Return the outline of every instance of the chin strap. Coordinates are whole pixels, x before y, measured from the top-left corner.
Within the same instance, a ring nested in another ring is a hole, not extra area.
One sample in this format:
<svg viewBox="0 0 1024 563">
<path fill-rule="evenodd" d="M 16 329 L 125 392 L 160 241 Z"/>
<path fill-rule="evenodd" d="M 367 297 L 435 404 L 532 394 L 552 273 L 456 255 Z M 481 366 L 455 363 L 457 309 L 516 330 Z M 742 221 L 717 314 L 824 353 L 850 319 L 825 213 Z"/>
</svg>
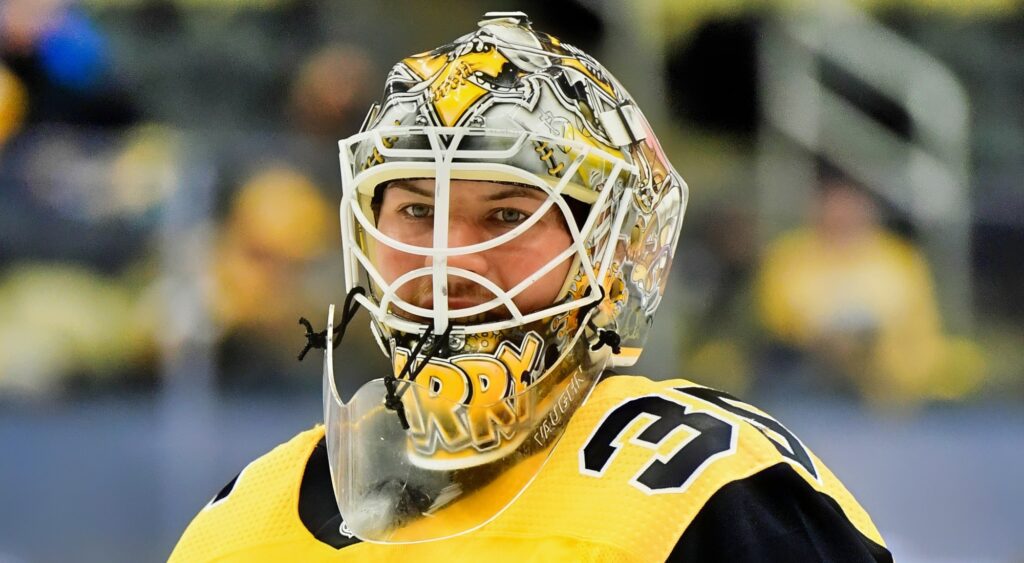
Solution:
<svg viewBox="0 0 1024 563">
<path fill-rule="evenodd" d="M 432 321 L 413 350 L 401 373 L 397 377 L 391 374 L 384 377 L 384 383 L 386 388 L 385 407 L 396 412 L 403 429 L 408 429 L 409 425 L 401 398 L 405 390 L 398 391 L 397 384 L 399 380 L 411 381 L 415 379 L 427 364 L 439 351 L 442 343 L 447 343 L 452 330 L 452 324 L 438 337 L 434 339 L 420 360 L 421 353 L 426 342 L 434 337 Z M 343 339 L 348 326 L 354 318 L 359 306 L 355 299 L 355 295 L 365 295 L 365 289 L 357 285 L 346 296 L 340 321 L 334 332 L 331 346 L 336 349 Z M 307 341 L 297 358 L 301 362 L 311 349 L 327 349 L 327 330 L 315 331 L 307 318 L 301 316 L 298 322 L 306 329 L 305 337 Z M 413 364 L 418 364 L 416 370 L 412 369 Z"/>
<path fill-rule="evenodd" d="M 423 335 L 413 349 L 401 372 L 398 376 L 390 375 L 384 377 L 384 383 L 386 388 L 385 407 L 396 412 L 403 429 L 408 430 L 409 426 L 403 403 L 401 398 L 408 386 L 403 387 L 400 392 L 397 388 L 398 380 L 413 381 L 440 349 L 442 343 L 447 343 L 453 327 L 450 323 L 448 327 L 439 337 L 434 338 L 421 360 L 417 362 L 423 349 L 425 343 L 433 337 L 433 322 L 431 321 L 428 325 Z M 418 364 L 416 368 L 412 369 L 413 364 Z"/>
<path fill-rule="evenodd" d="M 342 316 L 332 338 L 332 348 L 336 348 L 341 343 L 348 325 L 354 318 L 359 306 L 354 299 L 356 295 L 365 295 L 365 289 L 357 286 L 348 292 L 343 307 Z M 298 323 L 306 328 L 305 336 L 307 341 L 304 347 L 297 357 L 298 361 L 302 361 L 311 348 L 327 350 L 327 329 L 315 333 L 310 322 L 304 317 L 300 317 Z"/>
</svg>

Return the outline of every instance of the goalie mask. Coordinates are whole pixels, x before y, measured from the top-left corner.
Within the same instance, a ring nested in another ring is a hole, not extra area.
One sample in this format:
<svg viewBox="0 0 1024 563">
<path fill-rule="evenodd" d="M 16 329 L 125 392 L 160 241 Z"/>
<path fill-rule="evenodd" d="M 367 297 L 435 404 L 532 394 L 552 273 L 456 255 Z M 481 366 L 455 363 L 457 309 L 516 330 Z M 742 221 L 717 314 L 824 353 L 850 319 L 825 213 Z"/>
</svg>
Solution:
<svg viewBox="0 0 1024 563">
<path fill-rule="evenodd" d="M 393 374 L 363 385 L 347 403 L 337 394 L 331 345 L 325 354 L 324 401 L 327 441 L 333 484 L 347 531 L 367 541 L 410 542 L 449 537 L 481 526 L 512 502 L 540 470 L 574 412 L 606 369 L 635 363 L 664 290 L 686 202 L 686 186 L 667 161 L 645 118 L 619 83 L 585 53 L 531 27 L 523 14 L 491 14 L 476 31 L 440 48 L 402 60 L 389 72 L 383 100 L 371 109 L 359 133 L 339 143 L 343 193 L 340 211 L 347 300 L 337 331 L 332 305 L 327 332 L 338 338 L 359 305 L 370 313 L 371 328 L 392 364 Z"/>
</svg>

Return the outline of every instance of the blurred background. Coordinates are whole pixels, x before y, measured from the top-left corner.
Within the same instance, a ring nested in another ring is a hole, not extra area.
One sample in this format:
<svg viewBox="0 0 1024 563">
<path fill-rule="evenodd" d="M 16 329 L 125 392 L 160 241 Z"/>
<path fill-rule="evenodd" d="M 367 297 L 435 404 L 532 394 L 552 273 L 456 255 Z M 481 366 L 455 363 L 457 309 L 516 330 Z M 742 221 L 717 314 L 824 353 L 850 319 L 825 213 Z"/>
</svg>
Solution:
<svg viewBox="0 0 1024 563">
<path fill-rule="evenodd" d="M 656 378 L 683 377 L 733 392 L 775 414 L 824 459 L 868 509 L 899 561 L 1024 561 L 1024 254 L 1024 7 L 1012 0 L 863 0 L 855 3 L 734 0 L 400 1 L 230 0 L 0 0 L 0 562 L 164 560 L 191 516 L 250 460 L 321 419 L 319 359 L 295 361 L 305 341 L 298 316 L 322 326 L 327 304 L 343 301 L 336 205 L 340 198 L 335 141 L 355 132 L 392 62 L 468 33 L 487 10 L 523 9 L 535 24 L 596 56 L 633 92 L 692 192 L 669 292 L 638 372 Z M 366 331 L 352 330 L 342 353 L 352 387 L 386 369 Z"/>
</svg>

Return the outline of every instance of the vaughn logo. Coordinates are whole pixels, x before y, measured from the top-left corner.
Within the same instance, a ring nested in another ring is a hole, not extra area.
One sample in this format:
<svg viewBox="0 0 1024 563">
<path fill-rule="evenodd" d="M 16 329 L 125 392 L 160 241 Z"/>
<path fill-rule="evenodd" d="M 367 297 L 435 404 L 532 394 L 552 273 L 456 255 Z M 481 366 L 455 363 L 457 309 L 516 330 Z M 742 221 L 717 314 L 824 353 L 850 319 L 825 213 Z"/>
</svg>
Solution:
<svg viewBox="0 0 1024 563">
<path fill-rule="evenodd" d="M 570 378 L 567 385 L 539 426 L 533 436 L 538 445 L 543 446 L 551 435 L 565 422 L 565 417 L 571 415 L 585 387 L 585 381 L 581 376 L 578 368 Z"/>
</svg>

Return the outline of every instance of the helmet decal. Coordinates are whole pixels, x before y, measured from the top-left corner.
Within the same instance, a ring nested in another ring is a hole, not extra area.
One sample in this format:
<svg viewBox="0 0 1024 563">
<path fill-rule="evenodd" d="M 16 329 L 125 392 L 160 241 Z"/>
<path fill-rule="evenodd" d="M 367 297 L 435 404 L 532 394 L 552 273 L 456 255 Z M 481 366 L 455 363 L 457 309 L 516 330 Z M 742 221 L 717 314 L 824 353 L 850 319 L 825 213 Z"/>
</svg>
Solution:
<svg viewBox="0 0 1024 563">
<path fill-rule="evenodd" d="M 446 358 L 430 358 L 415 378 L 423 392 L 406 393 L 403 397 L 412 445 L 417 455 L 432 456 L 441 449 L 452 455 L 465 449 L 471 453 L 493 450 L 516 438 L 516 425 L 530 416 L 530 406 L 522 400 L 522 392 L 533 383 L 539 372 L 544 342 L 536 332 L 527 332 L 518 348 L 507 340 L 501 342 L 493 354 L 483 353 L 456 354 Z M 397 347 L 393 360 L 397 376 L 409 360 L 410 350 Z M 463 416 L 450 405 L 466 405 L 468 416 Z M 436 407 L 444 404 L 447 408 Z"/>
</svg>

